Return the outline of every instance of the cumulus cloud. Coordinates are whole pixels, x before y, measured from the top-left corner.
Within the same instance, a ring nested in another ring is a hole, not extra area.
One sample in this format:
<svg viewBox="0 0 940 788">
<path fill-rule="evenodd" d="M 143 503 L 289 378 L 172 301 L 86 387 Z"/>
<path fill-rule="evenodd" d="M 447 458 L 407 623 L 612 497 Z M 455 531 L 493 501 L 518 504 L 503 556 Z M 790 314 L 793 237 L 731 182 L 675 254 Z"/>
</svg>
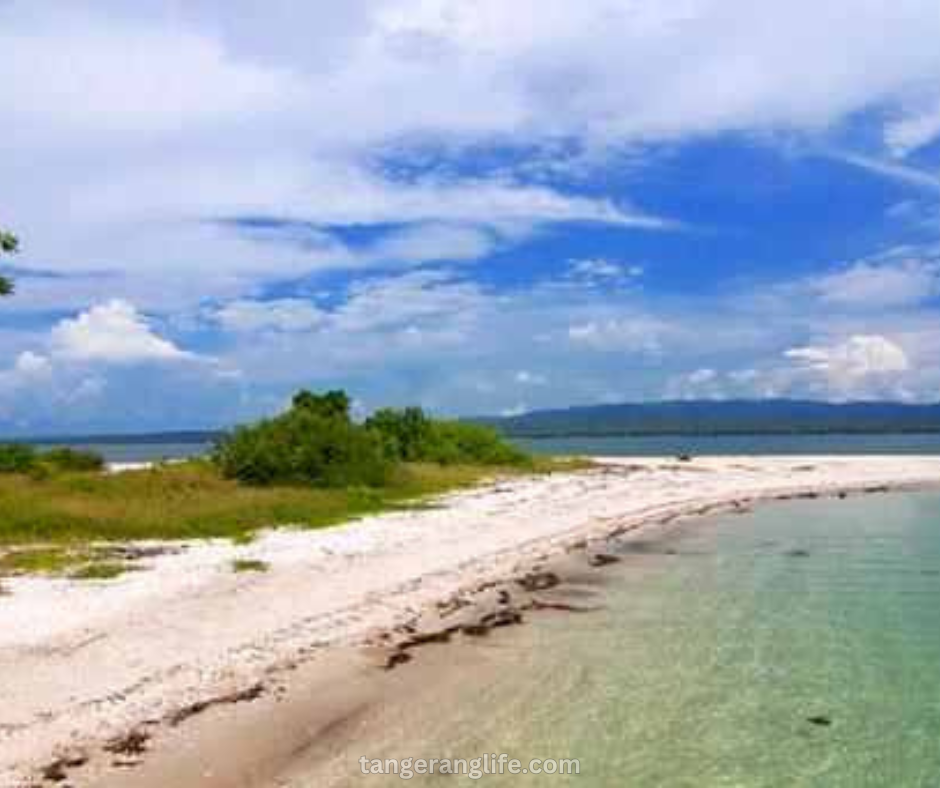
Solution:
<svg viewBox="0 0 940 788">
<path fill-rule="evenodd" d="M 61 320 L 51 331 L 50 339 L 52 355 L 73 361 L 86 361 L 119 364 L 134 364 L 144 362 L 173 362 L 195 359 L 194 355 L 179 348 L 170 341 L 156 334 L 142 315 L 128 302 L 117 299 L 95 306 L 73 318 Z"/>
<path fill-rule="evenodd" d="M 826 346 L 808 346 L 790 349 L 784 353 L 787 358 L 803 363 L 810 369 L 828 374 L 832 373 L 853 377 L 906 371 L 909 367 L 908 359 L 902 348 L 884 337 L 876 335 L 872 336 L 853 336 L 843 342 Z"/>
<path fill-rule="evenodd" d="M 51 372 L 52 367 L 48 358 L 31 351 L 24 351 L 18 355 L 13 369 L 13 373 L 24 378 L 33 377 L 43 377 L 47 375 Z"/>
<path fill-rule="evenodd" d="M 819 378 L 824 381 L 829 391 L 839 396 L 852 396 L 882 394 L 889 391 L 902 391 L 898 385 L 901 375 L 909 370 L 911 366 L 908 356 L 903 348 L 891 340 L 881 335 L 857 335 L 832 343 L 791 348 L 784 353 L 785 358 L 793 362 L 798 370 Z"/>
<path fill-rule="evenodd" d="M 0 423 L 3 429 L 33 436 L 45 432 L 114 430 L 139 430 L 189 427 L 224 423 L 222 414 L 236 412 L 240 403 L 232 394 L 237 380 L 230 365 L 219 364 L 215 359 L 185 350 L 158 333 L 152 324 L 131 303 L 113 299 L 57 322 L 47 334 L 27 338 L 35 349 L 20 350 L 11 366 L 0 371 Z M 194 416 L 189 411 L 194 396 L 204 404 L 215 399 L 215 414 Z"/>
</svg>

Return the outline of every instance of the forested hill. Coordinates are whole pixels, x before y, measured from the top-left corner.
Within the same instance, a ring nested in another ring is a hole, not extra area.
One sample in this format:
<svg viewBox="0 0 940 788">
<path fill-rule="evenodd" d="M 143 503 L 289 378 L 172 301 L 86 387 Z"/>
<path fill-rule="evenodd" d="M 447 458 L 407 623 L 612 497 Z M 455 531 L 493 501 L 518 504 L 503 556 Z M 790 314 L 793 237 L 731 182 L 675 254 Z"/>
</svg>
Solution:
<svg viewBox="0 0 940 788">
<path fill-rule="evenodd" d="M 839 404 L 814 401 L 774 400 L 742 401 L 676 401 L 572 407 L 568 409 L 537 411 L 510 417 L 480 419 L 511 436 L 524 437 L 555 436 L 704 434 L 743 434 L 940 432 L 940 404 L 916 405 L 888 402 L 860 402 Z"/>
</svg>

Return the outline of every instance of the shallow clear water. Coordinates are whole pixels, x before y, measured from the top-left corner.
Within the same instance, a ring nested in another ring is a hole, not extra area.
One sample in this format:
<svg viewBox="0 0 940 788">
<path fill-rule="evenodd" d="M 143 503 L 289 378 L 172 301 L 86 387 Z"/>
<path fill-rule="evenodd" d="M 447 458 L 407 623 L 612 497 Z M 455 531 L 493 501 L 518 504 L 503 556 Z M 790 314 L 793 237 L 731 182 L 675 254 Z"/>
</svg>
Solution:
<svg viewBox="0 0 940 788">
<path fill-rule="evenodd" d="M 754 455 L 867 454 L 940 454 L 940 433 L 929 434 L 889 434 L 867 435 L 837 434 L 803 435 L 625 436 L 516 439 L 516 443 L 530 451 L 547 454 L 610 456 L 666 456 L 684 453 L 699 455 Z"/>
<path fill-rule="evenodd" d="M 623 549 L 624 561 L 603 571 L 603 611 L 577 614 L 540 614 L 527 626 L 496 634 L 477 647 L 477 655 L 463 662 L 487 665 L 446 687 L 437 687 L 419 712 L 393 709 L 383 723 L 384 745 L 367 736 L 350 749 L 350 755 L 437 757 L 469 757 L 482 752 L 505 752 L 519 758 L 580 758 L 581 777 L 487 776 L 482 782 L 499 785 L 709 786 L 886 786 L 940 786 L 940 493 L 917 493 L 859 497 L 843 501 L 802 501 L 768 505 L 754 513 L 683 524 L 636 549 Z M 415 777 L 411 783 L 430 784 L 443 778 Z M 831 724 L 813 724 L 812 717 L 826 718 Z M 474 784 L 462 775 L 455 783 Z"/>
</svg>

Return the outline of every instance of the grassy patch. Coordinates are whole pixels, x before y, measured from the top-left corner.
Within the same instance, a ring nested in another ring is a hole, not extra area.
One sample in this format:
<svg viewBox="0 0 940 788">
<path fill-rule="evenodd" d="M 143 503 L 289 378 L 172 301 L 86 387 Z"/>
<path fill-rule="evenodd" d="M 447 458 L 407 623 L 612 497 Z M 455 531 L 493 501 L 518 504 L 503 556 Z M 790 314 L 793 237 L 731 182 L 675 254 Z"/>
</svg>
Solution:
<svg viewBox="0 0 940 788">
<path fill-rule="evenodd" d="M 86 559 L 84 555 L 60 548 L 30 548 L 24 549 L 12 550 L 0 556 L 0 574 L 4 575 L 25 574 L 49 574 L 54 575 L 61 574 Z"/>
<path fill-rule="evenodd" d="M 407 464 L 397 467 L 388 483 L 380 489 L 360 486 L 340 489 L 323 489 L 305 485 L 258 487 L 223 478 L 210 462 L 194 461 L 117 474 L 59 473 L 41 479 L 18 473 L 0 475 L 0 546 L 39 544 L 75 548 L 93 541 L 110 542 L 144 539 L 178 539 L 222 537 L 245 541 L 259 528 L 275 525 L 292 525 L 315 528 L 386 510 L 420 505 L 425 498 L 501 475 L 574 469 L 540 459 L 527 468 L 489 468 L 459 465 Z M 21 554 L 0 559 L 0 574 L 5 561 L 13 560 L 19 570 L 29 561 L 41 571 L 51 571 L 58 560 L 74 568 L 75 554 L 49 549 L 29 558 Z"/>
<path fill-rule="evenodd" d="M 266 572 L 270 567 L 268 563 L 264 561 L 253 559 L 237 559 L 232 561 L 232 570 L 237 573 L 256 572 Z"/>
<path fill-rule="evenodd" d="M 11 549 L 0 556 L 0 576 L 27 575 L 65 576 L 74 579 L 89 580 L 114 578 L 132 569 L 132 565 L 125 562 L 110 560 L 106 557 L 107 551 L 100 548 L 37 547 Z"/>
<path fill-rule="evenodd" d="M 82 565 L 69 573 L 69 578 L 80 580 L 106 580 L 115 578 L 133 569 L 129 564 L 119 562 L 99 561 L 93 561 L 93 562 Z"/>
</svg>

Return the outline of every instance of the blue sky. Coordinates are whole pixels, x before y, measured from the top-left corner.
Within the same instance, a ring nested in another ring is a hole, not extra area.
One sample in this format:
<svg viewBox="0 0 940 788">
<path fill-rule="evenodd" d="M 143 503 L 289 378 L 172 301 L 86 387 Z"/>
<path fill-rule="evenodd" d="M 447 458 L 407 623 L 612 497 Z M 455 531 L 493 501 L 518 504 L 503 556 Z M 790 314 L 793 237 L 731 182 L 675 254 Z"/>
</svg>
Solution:
<svg viewBox="0 0 940 788">
<path fill-rule="evenodd" d="M 441 414 L 504 413 L 565 404 L 694 397 L 770 397 L 940 399 L 940 4 L 923 0 L 818 0 L 806 2 L 567 0 L 359 0 L 336 2 L 0 1 L 0 128 L 0 224 L 17 230 L 24 248 L 12 261 L 19 292 L 0 306 L 0 433 L 162 429 L 221 425 L 279 410 L 297 387 L 347 387 L 363 412 L 383 404 L 420 403 Z"/>
</svg>

